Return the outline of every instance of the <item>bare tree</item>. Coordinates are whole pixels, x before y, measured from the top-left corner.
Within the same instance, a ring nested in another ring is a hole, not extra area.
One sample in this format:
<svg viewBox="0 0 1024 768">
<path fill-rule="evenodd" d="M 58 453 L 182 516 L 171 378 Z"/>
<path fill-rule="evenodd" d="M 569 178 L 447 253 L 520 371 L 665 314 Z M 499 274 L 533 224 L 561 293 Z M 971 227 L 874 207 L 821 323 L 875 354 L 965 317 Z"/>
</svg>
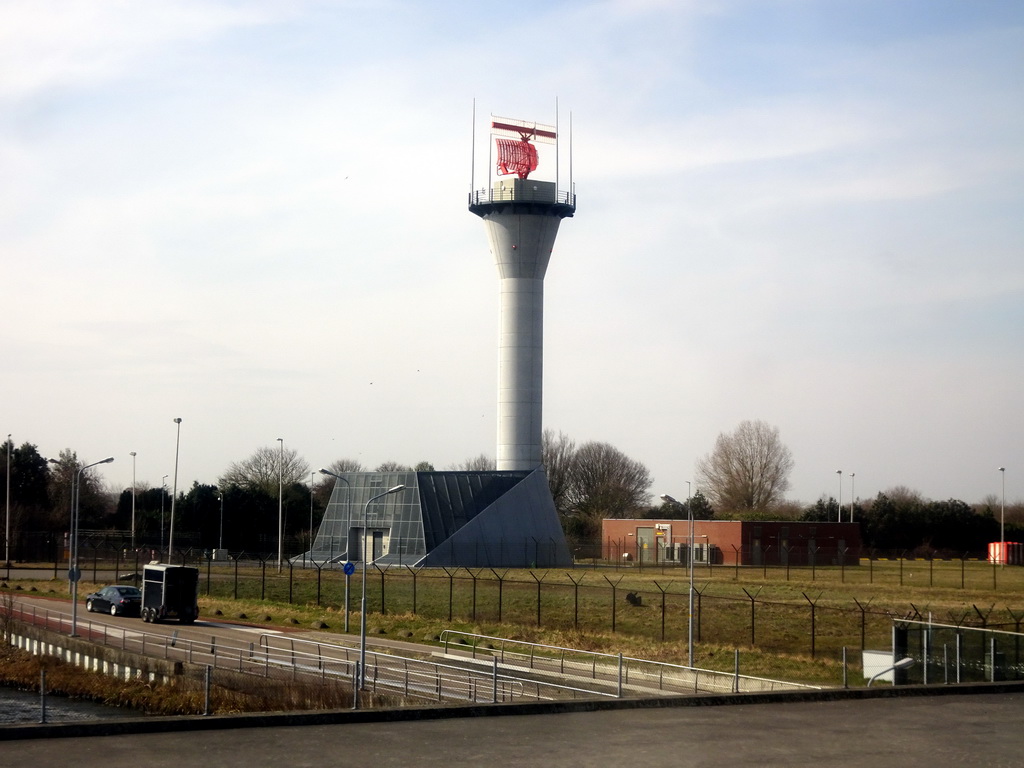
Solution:
<svg viewBox="0 0 1024 768">
<path fill-rule="evenodd" d="M 553 430 L 545 429 L 542 436 L 542 461 L 551 493 L 556 507 L 560 514 L 567 512 L 567 497 L 575 452 L 575 442 L 562 432 L 558 432 L 557 437 Z"/>
<path fill-rule="evenodd" d="M 452 465 L 449 469 L 459 471 L 494 471 L 496 468 L 496 460 L 483 452 L 475 457 L 469 458 L 460 463 Z"/>
<path fill-rule="evenodd" d="M 223 486 L 234 485 L 248 490 L 259 491 L 272 496 L 276 495 L 280 479 L 287 486 L 304 482 L 310 473 L 308 462 L 299 456 L 295 449 L 286 448 L 282 450 L 280 446 L 267 446 L 258 448 L 248 459 L 232 463 L 224 474 L 218 479 L 218 485 Z"/>
<path fill-rule="evenodd" d="M 383 473 L 388 472 L 408 472 L 413 471 L 412 467 L 400 463 L 400 462 L 388 460 L 381 463 L 374 471 Z"/>
<path fill-rule="evenodd" d="M 343 458 L 337 460 L 330 464 L 326 465 L 327 469 L 337 474 L 354 473 L 363 471 L 362 464 L 357 460 L 349 458 Z"/>
<path fill-rule="evenodd" d="M 714 450 L 697 462 L 697 483 L 705 492 L 716 509 L 727 511 L 766 510 L 778 504 L 789 485 L 788 477 L 794 465 L 791 451 L 781 442 L 778 429 L 762 421 L 744 420 L 732 434 L 721 433 L 717 438 Z"/>
<path fill-rule="evenodd" d="M 643 464 L 630 458 L 609 444 L 600 442 L 587 442 L 574 452 L 568 487 L 565 494 L 568 519 L 564 519 L 568 534 L 583 538 L 595 538 L 600 534 L 600 520 L 607 518 L 621 518 L 638 514 L 649 502 L 649 491 L 652 481 L 649 471 Z"/>
</svg>

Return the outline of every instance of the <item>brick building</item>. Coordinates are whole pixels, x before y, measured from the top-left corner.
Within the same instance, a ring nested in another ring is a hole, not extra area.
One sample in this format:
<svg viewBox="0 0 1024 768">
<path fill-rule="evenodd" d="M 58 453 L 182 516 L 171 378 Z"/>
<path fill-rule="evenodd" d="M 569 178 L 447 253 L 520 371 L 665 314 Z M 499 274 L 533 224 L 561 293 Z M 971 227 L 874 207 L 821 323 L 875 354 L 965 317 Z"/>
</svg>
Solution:
<svg viewBox="0 0 1024 768">
<path fill-rule="evenodd" d="M 760 521 L 694 520 L 693 553 L 694 563 L 734 565 L 858 565 L 861 554 L 860 524 L 789 521 Z M 686 562 L 689 536 L 689 522 L 684 519 L 607 519 L 602 521 L 603 559 L 637 561 L 645 563 Z"/>
</svg>

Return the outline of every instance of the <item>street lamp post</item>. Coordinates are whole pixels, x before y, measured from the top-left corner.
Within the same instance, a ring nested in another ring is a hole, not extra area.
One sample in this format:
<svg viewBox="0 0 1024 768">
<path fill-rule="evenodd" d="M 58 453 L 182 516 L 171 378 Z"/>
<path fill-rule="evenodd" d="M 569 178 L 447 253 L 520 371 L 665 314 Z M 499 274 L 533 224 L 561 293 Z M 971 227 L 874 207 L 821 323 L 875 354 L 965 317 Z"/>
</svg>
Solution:
<svg viewBox="0 0 1024 768">
<path fill-rule="evenodd" d="M 168 475 L 162 476 L 161 491 L 161 505 L 160 528 L 160 544 L 159 557 L 163 557 L 165 538 L 165 517 L 164 512 L 166 492 L 166 480 Z"/>
<path fill-rule="evenodd" d="M 688 516 L 689 538 L 687 557 L 689 587 L 688 592 L 688 666 L 693 668 L 693 633 L 694 625 L 693 621 L 694 603 L 693 543 L 694 539 L 694 522 L 691 502 L 690 504 L 689 489 L 690 483 L 687 481 L 688 491 L 687 512 Z M 670 503 L 679 503 L 676 499 L 667 494 L 662 494 L 659 498 Z"/>
<path fill-rule="evenodd" d="M 1002 490 L 1000 528 L 1000 562 L 1005 565 L 1006 560 L 1005 539 L 1005 529 L 1004 525 L 1005 521 L 1005 467 L 999 467 L 998 469 L 1001 474 Z"/>
<path fill-rule="evenodd" d="M 78 565 L 79 513 L 79 502 L 81 479 L 85 470 L 97 465 L 114 462 L 114 457 L 109 457 L 102 460 L 84 466 L 75 474 L 72 492 L 73 500 L 71 527 L 71 564 L 69 570 L 69 579 L 72 585 L 72 616 L 70 636 L 77 637 L 77 606 L 78 584 L 80 573 Z"/>
<path fill-rule="evenodd" d="M 180 435 L 180 428 L 181 418 L 174 418 L 174 422 L 177 426 L 174 473 L 173 482 L 168 543 L 168 562 L 173 562 L 174 525 L 175 521 L 176 493 L 178 474 Z"/>
<path fill-rule="evenodd" d="M 7 436 L 7 441 L 5 445 L 6 451 L 7 466 L 6 471 L 6 504 L 5 509 L 6 513 L 5 524 L 5 551 L 4 560 L 8 569 L 10 568 L 10 499 L 11 477 L 11 457 L 13 445 L 10 432 Z"/>
<path fill-rule="evenodd" d="M 131 450 L 133 478 L 132 487 L 131 531 L 131 547 L 133 551 L 135 547 L 136 519 L 136 452 Z"/>
<path fill-rule="evenodd" d="M 316 472 L 311 472 L 310 495 L 310 514 L 309 537 L 309 547 L 310 557 L 312 554 L 312 546 L 314 538 L 313 531 L 314 503 L 314 489 Z"/>
<path fill-rule="evenodd" d="M 854 505 L 855 497 L 855 473 L 851 472 L 850 474 L 851 482 L 851 494 L 850 505 L 849 522 L 853 522 Z"/>
<path fill-rule="evenodd" d="M 352 492 L 351 485 L 348 480 L 333 472 L 322 467 L 319 471 L 322 474 L 334 477 L 339 481 L 345 483 L 347 488 L 346 499 L 346 512 L 347 524 L 350 530 L 352 528 L 351 507 L 351 500 Z M 344 599 L 345 623 L 345 632 L 348 633 L 349 629 L 349 594 L 350 574 L 346 572 L 345 577 L 345 595 Z M 313 547 L 311 541 L 310 550 L 310 560 L 315 564 L 313 560 Z M 332 530 L 331 538 L 332 537 L 331 551 L 333 561 L 333 542 L 334 534 Z M 346 555 L 351 555 L 348 551 L 348 546 L 346 543 Z"/>
<path fill-rule="evenodd" d="M 364 506 L 362 525 L 361 568 L 362 574 L 361 597 L 360 636 L 360 689 L 365 689 L 366 667 L 365 663 L 366 651 L 366 591 L 368 554 L 366 550 L 366 532 L 368 517 L 368 509 L 371 503 L 380 498 L 399 492 L 405 488 L 404 484 L 399 484 L 370 498 Z"/>
<path fill-rule="evenodd" d="M 836 474 L 838 475 L 839 483 L 837 507 L 837 522 L 841 522 L 842 504 L 842 469 L 837 469 Z"/>
<path fill-rule="evenodd" d="M 283 438 L 276 438 L 280 445 L 279 458 L 279 505 L 278 528 L 278 572 L 282 572 L 283 552 Z"/>
<path fill-rule="evenodd" d="M 224 493 L 222 490 L 219 496 L 220 506 L 219 537 L 218 540 L 218 549 L 223 551 L 223 531 L 224 509 Z"/>
</svg>

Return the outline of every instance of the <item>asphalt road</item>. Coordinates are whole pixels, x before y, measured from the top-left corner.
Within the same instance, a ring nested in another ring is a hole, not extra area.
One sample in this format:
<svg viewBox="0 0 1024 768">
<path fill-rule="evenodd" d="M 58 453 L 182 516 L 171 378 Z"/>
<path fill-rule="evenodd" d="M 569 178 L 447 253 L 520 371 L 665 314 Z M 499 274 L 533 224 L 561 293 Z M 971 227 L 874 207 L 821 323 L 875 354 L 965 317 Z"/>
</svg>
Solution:
<svg viewBox="0 0 1024 768">
<path fill-rule="evenodd" d="M 30 765 L 87 768 L 214 766 L 221 768 L 285 765 L 294 768 L 330 765 L 387 767 L 538 766 L 594 768 L 608 766 L 678 767 L 729 766 L 825 766 L 923 768 L 955 766 L 1016 767 L 1024 763 L 1024 736 L 1020 727 L 1023 693 L 670 708 L 307 726 L 267 727 L 196 732 L 61 738 L 0 742 L 0 768 Z"/>
<path fill-rule="evenodd" d="M 916 768 L 920 766 L 1024 766 L 1024 693 L 1003 693 L 659 708 L 467 718 L 446 710 L 446 718 L 402 721 L 356 722 L 334 725 L 276 725 L 176 733 L 156 733 L 0 741 L 0 767 L 34 765 L 116 768 L 122 766 L 156 768 L 194 764 L 229 767 L 279 764 L 291 767 L 335 765 L 414 766 L 585 766 L 589 768 L 612 766 L 835 766 Z M 199 624 L 184 631 L 206 634 L 264 630 Z M 98 616 L 103 623 L 141 625 L 140 620 Z M 80 611 L 80 619 L 95 616 Z"/>
</svg>

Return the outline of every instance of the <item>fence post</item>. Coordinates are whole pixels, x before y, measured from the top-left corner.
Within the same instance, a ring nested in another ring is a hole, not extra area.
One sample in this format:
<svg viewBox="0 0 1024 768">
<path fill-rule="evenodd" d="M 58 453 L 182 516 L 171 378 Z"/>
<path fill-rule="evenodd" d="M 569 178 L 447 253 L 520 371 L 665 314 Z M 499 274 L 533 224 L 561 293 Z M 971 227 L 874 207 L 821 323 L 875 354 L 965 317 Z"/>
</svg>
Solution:
<svg viewBox="0 0 1024 768">
<path fill-rule="evenodd" d="M 544 578 L 538 579 L 531 569 L 530 574 L 535 580 L 537 584 L 537 595 L 536 614 L 537 628 L 541 627 L 541 584 Z"/>
<path fill-rule="evenodd" d="M 623 655 L 620 651 L 618 655 L 618 663 L 617 686 L 617 698 L 622 698 L 623 692 Z"/>
<path fill-rule="evenodd" d="M 655 586 L 661 591 L 661 641 L 665 642 L 666 607 L 666 595 L 667 589 L 662 587 L 657 581 L 654 581 Z M 670 586 L 672 582 L 671 582 L 666 586 Z"/>
<path fill-rule="evenodd" d="M 40 723 L 45 725 L 46 721 L 46 668 L 41 668 L 40 673 Z"/>
<path fill-rule="evenodd" d="M 234 578 L 233 599 L 238 600 L 238 556 L 236 555 L 234 563 Z"/>
<path fill-rule="evenodd" d="M 311 562 L 317 569 L 317 593 L 316 604 L 319 608 L 321 604 L 322 588 L 322 570 L 324 563 L 317 565 L 315 561 L 311 557 Z M 347 611 L 348 605 L 346 600 L 346 632 L 348 631 L 347 622 Z M 348 583 L 348 577 L 346 574 L 346 598 L 348 593 L 347 589 Z"/>
<path fill-rule="evenodd" d="M 442 567 L 442 570 L 448 575 L 449 585 L 448 617 L 448 621 L 451 623 L 453 615 L 453 588 L 454 590 L 453 572 L 448 571 L 447 567 Z"/>
<path fill-rule="evenodd" d="M 761 587 L 752 595 L 744 588 L 741 589 L 747 596 L 751 603 L 750 620 L 750 642 L 753 647 L 755 644 L 755 599 L 763 587 Z"/>
<path fill-rule="evenodd" d="M 614 584 L 607 576 L 602 574 L 611 587 L 612 591 L 612 598 L 611 605 L 612 603 L 611 620 L 611 631 L 613 634 L 616 630 L 616 589 L 617 585 L 625 577 L 620 577 Z"/>
<path fill-rule="evenodd" d="M 586 574 L 582 574 L 578 581 L 571 574 L 567 572 L 566 575 L 572 582 L 574 586 L 574 629 L 578 629 L 578 592 L 579 586 Z M 1018 628 L 1020 622 L 1018 620 Z"/>
<path fill-rule="evenodd" d="M 209 716 L 211 713 L 211 687 L 212 667 L 207 664 L 205 671 L 205 677 L 204 716 Z"/>
<path fill-rule="evenodd" d="M 847 648 L 847 647 L 843 645 L 842 652 L 843 678 L 843 689 L 849 689 L 848 678 Z"/>
<path fill-rule="evenodd" d="M 802 593 L 805 598 L 811 606 L 811 656 L 813 660 L 815 658 L 816 644 L 816 601 L 820 598 L 822 593 L 820 591 L 818 597 L 813 601 L 804 593 Z"/>
<path fill-rule="evenodd" d="M 734 650 L 734 674 L 733 693 L 740 693 L 739 671 L 740 669 L 740 652 L 738 648 Z"/>
<path fill-rule="evenodd" d="M 492 656 L 492 703 L 497 703 L 498 699 L 498 660 L 496 656 Z"/>
<path fill-rule="evenodd" d="M 707 582 L 701 590 L 695 588 L 694 591 L 697 596 L 696 619 L 696 642 L 702 642 L 702 600 L 703 592 L 707 590 L 707 589 L 711 582 Z"/>
<path fill-rule="evenodd" d="M 956 683 L 961 683 L 961 659 L 962 639 L 962 635 L 958 627 L 956 635 L 955 653 L 956 671 Z"/>
<path fill-rule="evenodd" d="M 385 615 L 386 611 L 385 606 L 385 572 L 391 567 L 387 565 L 382 569 L 374 562 L 374 568 L 377 569 L 380 575 L 380 611 L 381 615 Z"/>
<path fill-rule="evenodd" d="M 472 620 L 475 624 L 477 615 L 477 575 L 470 569 L 466 569 L 472 580 L 472 613 L 471 611 Z"/>
<path fill-rule="evenodd" d="M 494 569 L 490 569 L 492 573 L 498 580 L 499 585 L 498 596 L 498 613 L 497 620 L 500 624 L 502 620 L 503 600 L 503 584 L 504 576 L 507 575 L 508 570 L 506 569 L 500 576 Z"/>
<path fill-rule="evenodd" d="M 417 571 L 410 566 L 406 565 L 407 570 L 410 572 L 412 579 L 412 613 L 415 617 L 417 613 Z"/>
<path fill-rule="evenodd" d="M 350 619 L 350 575 L 347 571 L 344 573 L 345 585 L 344 603 L 345 619 L 345 630 L 346 634 L 349 633 Z M 320 573 L 318 570 L 318 607 L 319 605 L 319 583 Z"/>
<path fill-rule="evenodd" d="M 872 597 L 866 605 L 862 605 L 856 598 L 853 598 L 855 603 L 860 610 L 861 614 L 861 650 L 863 651 L 866 646 L 866 608 L 874 598 Z"/>
</svg>

